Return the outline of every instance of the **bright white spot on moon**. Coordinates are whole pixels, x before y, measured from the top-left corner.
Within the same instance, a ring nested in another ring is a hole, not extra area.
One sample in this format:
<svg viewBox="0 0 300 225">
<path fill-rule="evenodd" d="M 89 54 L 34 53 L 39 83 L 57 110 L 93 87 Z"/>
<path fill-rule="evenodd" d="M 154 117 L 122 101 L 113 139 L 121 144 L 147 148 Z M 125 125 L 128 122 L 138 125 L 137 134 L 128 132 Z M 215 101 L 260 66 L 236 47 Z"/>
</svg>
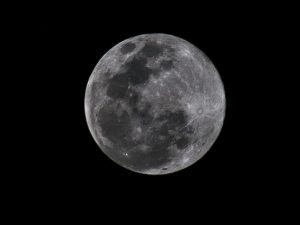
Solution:
<svg viewBox="0 0 300 225">
<path fill-rule="evenodd" d="M 167 79 L 171 74 L 171 72 L 167 71 L 167 73 L 166 71 L 162 77 L 162 79 Z"/>
<path fill-rule="evenodd" d="M 189 158 L 185 158 L 182 160 L 183 164 L 187 163 L 189 160 Z"/>
<path fill-rule="evenodd" d="M 187 47 L 182 47 L 179 53 L 180 53 L 181 56 L 186 57 L 192 57 L 192 55 L 190 51 Z"/>
</svg>

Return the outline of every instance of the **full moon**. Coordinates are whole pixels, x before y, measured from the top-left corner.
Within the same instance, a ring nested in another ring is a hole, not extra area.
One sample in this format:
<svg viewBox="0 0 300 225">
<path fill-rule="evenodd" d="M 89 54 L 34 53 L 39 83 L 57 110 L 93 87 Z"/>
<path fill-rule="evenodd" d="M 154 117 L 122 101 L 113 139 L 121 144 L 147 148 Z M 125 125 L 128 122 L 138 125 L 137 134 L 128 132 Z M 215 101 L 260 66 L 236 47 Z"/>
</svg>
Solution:
<svg viewBox="0 0 300 225">
<path fill-rule="evenodd" d="M 188 41 L 172 35 L 162 34 L 144 34 L 127 39 L 114 46 L 99 60 L 88 81 L 85 96 L 85 111 L 87 123 L 90 131 L 99 148 L 112 160 L 119 165 L 132 171 L 144 174 L 157 175 L 173 173 L 188 167 L 198 161 L 212 146 L 216 140 L 222 128 L 225 114 L 225 96 L 223 84 L 218 72 L 210 59 L 200 50 Z"/>
</svg>

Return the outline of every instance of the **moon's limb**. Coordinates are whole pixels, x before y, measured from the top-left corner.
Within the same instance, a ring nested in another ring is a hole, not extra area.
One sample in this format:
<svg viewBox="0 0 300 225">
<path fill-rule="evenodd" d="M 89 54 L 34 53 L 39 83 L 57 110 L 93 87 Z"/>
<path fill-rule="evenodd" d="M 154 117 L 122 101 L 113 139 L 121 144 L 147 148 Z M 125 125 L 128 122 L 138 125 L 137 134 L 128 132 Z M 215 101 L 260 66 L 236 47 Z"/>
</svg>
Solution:
<svg viewBox="0 0 300 225">
<path fill-rule="evenodd" d="M 191 165 L 197 161 L 210 149 L 220 132 L 222 127 L 225 114 L 225 99 L 224 88 L 220 77 L 215 67 L 205 54 L 188 42 L 175 36 L 163 34 L 148 34 L 130 38 L 120 43 L 107 52 L 101 59 L 95 68 L 88 82 L 85 98 L 85 111 L 88 125 L 93 137 L 103 152 L 120 165 L 130 170 L 146 174 L 165 174 L 175 172 Z"/>
</svg>

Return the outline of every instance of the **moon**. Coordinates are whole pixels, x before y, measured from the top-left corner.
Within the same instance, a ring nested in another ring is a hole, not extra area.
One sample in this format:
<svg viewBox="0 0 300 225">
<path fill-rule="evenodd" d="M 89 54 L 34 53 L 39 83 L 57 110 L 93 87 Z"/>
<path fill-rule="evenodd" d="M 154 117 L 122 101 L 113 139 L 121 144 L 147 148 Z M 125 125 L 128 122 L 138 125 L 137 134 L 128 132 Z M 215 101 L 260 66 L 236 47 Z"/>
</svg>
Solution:
<svg viewBox="0 0 300 225">
<path fill-rule="evenodd" d="M 190 166 L 199 160 L 212 146 L 216 140 L 222 128 L 225 115 L 225 96 L 223 83 L 218 72 L 210 59 L 200 50 L 192 44 L 181 38 L 171 35 L 159 33 L 155 34 L 145 34 L 126 39 L 113 47 L 99 60 L 88 81 L 85 94 L 85 111 L 87 123 L 90 131 L 99 148 L 112 160 L 119 165 L 134 172 L 152 175 L 157 175 L 174 173 Z"/>
</svg>

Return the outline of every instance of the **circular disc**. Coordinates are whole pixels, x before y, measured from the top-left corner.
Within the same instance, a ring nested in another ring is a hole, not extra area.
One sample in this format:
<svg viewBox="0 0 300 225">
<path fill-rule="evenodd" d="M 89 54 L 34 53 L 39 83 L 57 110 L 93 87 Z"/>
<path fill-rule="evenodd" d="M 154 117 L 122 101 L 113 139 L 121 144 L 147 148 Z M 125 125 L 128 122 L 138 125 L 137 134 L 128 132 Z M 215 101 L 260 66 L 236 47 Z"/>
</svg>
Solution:
<svg viewBox="0 0 300 225">
<path fill-rule="evenodd" d="M 127 39 L 118 44 L 108 51 L 99 61 L 89 79 L 86 90 L 85 99 L 85 110 L 88 126 L 93 137 L 102 151 L 112 160 L 123 167 L 133 171 L 145 174 L 166 174 L 181 170 L 191 165 L 200 159 L 212 146 L 219 134 L 222 127 L 225 114 L 225 97 L 223 85 L 217 70 L 205 54 L 189 42 L 175 36 L 164 34 L 146 34 Z"/>
</svg>

